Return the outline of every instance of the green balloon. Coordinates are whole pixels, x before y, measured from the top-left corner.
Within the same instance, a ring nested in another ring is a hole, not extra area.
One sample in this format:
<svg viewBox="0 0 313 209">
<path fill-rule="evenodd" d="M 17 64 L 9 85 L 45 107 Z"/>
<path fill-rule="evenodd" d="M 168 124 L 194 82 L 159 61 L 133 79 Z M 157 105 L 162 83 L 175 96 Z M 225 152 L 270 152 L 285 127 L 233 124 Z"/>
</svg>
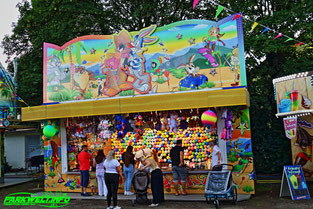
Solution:
<svg viewBox="0 0 313 209">
<path fill-rule="evenodd" d="M 53 137 L 54 135 L 55 137 L 56 132 L 56 128 L 55 130 L 54 126 L 50 125 L 48 125 L 44 127 L 43 132 L 44 136 L 49 139 Z"/>
</svg>

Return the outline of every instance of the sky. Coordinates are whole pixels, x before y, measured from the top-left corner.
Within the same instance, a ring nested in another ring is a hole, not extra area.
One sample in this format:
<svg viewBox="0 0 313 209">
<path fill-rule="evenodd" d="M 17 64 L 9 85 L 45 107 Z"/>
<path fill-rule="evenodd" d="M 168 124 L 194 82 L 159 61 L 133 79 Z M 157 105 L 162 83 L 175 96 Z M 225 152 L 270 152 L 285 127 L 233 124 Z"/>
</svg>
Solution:
<svg viewBox="0 0 313 209">
<path fill-rule="evenodd" d="M 11 28 L 12 22 L 17 22 L 18 18 L 18 10 L 16 7 L 17 3 L 21 1 L 22 0 L 0 0 L 0 42 L 1 42 L 6 34 L 12 34 L 12 26 Z M 3 49 L 1 48 L 0 48 L 0 61 L 5 68 L 7 67 L 7 64 L 5 63 L 6 57 L 3 53 Z"/>
</svg>

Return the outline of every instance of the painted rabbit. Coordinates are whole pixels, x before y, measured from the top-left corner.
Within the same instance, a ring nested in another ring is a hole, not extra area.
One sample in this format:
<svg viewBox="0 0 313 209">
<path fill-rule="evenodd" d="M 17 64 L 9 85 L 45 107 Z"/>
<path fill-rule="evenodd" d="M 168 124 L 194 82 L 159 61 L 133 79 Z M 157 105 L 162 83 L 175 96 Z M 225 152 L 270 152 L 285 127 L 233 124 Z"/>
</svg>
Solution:
<svg viewBox="0 0 313 209">
<path fill-rule="evenodd" d="M 191 56 L 188 63 L 179 65 L 177 68 L 178 69 L 185 68 L 187 74 L 192 76 L 194 77 L 198 76 L 198 72 L 200 71 L 200 68 L 195 66 L 193 62 L 194 59 L 196 55 L 195 54 Z"/>
<path fill-rule="evenodd" d="M 144 43 L 149 44 L 154 43 L 157 39 L 157 37 L 149 37 L 153 32 L 155 30 L 156 26 L 151 26 L 147 28 L 142 30 L 141 30 L 139 34 L 135 36 L 134 40 L 131 44 L 132 48 L 131 47 L 131 52 L 128 61 L 128 66 L 129 74 L 135 78 L 134 82 L 133 83 L 133 88 L 138 92 L 141 94 L 144 94 L 149 92 L 151 88 L 151 78 L 150 74 L 145 72 L 144 59 L 143 55 L 142 57 Z"/>
</svg>

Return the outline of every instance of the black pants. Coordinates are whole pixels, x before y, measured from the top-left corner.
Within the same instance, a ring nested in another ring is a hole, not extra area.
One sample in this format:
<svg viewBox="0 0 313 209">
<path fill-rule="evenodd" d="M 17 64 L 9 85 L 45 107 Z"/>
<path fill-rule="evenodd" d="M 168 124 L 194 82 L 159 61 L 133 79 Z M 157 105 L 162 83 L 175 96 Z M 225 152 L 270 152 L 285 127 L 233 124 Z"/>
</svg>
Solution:
<svg viewBox="0 0 313 209">
<path fill-rule="evenodd" d="M 153 198 L 153 204 L 158 204 L 162 202 L 164 202 L 164 191 L 163 178 L 163 174 L 161 170 L 159 169 L 155 169 L 155 170 L 151 172 L 151 187 Z"/>
<path fill-rule="evenodd" d="M 120 175 L 116 174 L 105 173 L 105 181 L 107 188 L 108 192 L 107 197 L 107 204 L 109 208 L 111 205 L 111 199 L 113 195 L 113 205 L 116 206 L 117 206 L 117 194 L 119 183 L 119 176 Z"/>
</svg>

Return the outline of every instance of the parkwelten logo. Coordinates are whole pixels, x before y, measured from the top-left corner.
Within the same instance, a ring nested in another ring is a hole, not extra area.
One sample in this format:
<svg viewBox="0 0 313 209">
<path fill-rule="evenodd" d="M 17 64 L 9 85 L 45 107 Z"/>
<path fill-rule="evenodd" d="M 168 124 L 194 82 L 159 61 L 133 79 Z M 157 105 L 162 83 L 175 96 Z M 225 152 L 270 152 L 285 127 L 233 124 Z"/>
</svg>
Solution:
<svg viewBox="0 0 313 209">
<path fill-rule="evenodd" d="M 69 204 L 70 198 L 67 194 L 68 193 L 55 192 L 57 193 L 48 192 L 44 193 L 41 195 L 34 194 L 32 193 L 22 192 L 20 193 L 14 193 L 6 196 L 4 200 L 4 205 L 9 206 L 14 206 L 18 205 L 23 206 L 36 205 L 50 208 L 63 207 Z"/>
</svg>

